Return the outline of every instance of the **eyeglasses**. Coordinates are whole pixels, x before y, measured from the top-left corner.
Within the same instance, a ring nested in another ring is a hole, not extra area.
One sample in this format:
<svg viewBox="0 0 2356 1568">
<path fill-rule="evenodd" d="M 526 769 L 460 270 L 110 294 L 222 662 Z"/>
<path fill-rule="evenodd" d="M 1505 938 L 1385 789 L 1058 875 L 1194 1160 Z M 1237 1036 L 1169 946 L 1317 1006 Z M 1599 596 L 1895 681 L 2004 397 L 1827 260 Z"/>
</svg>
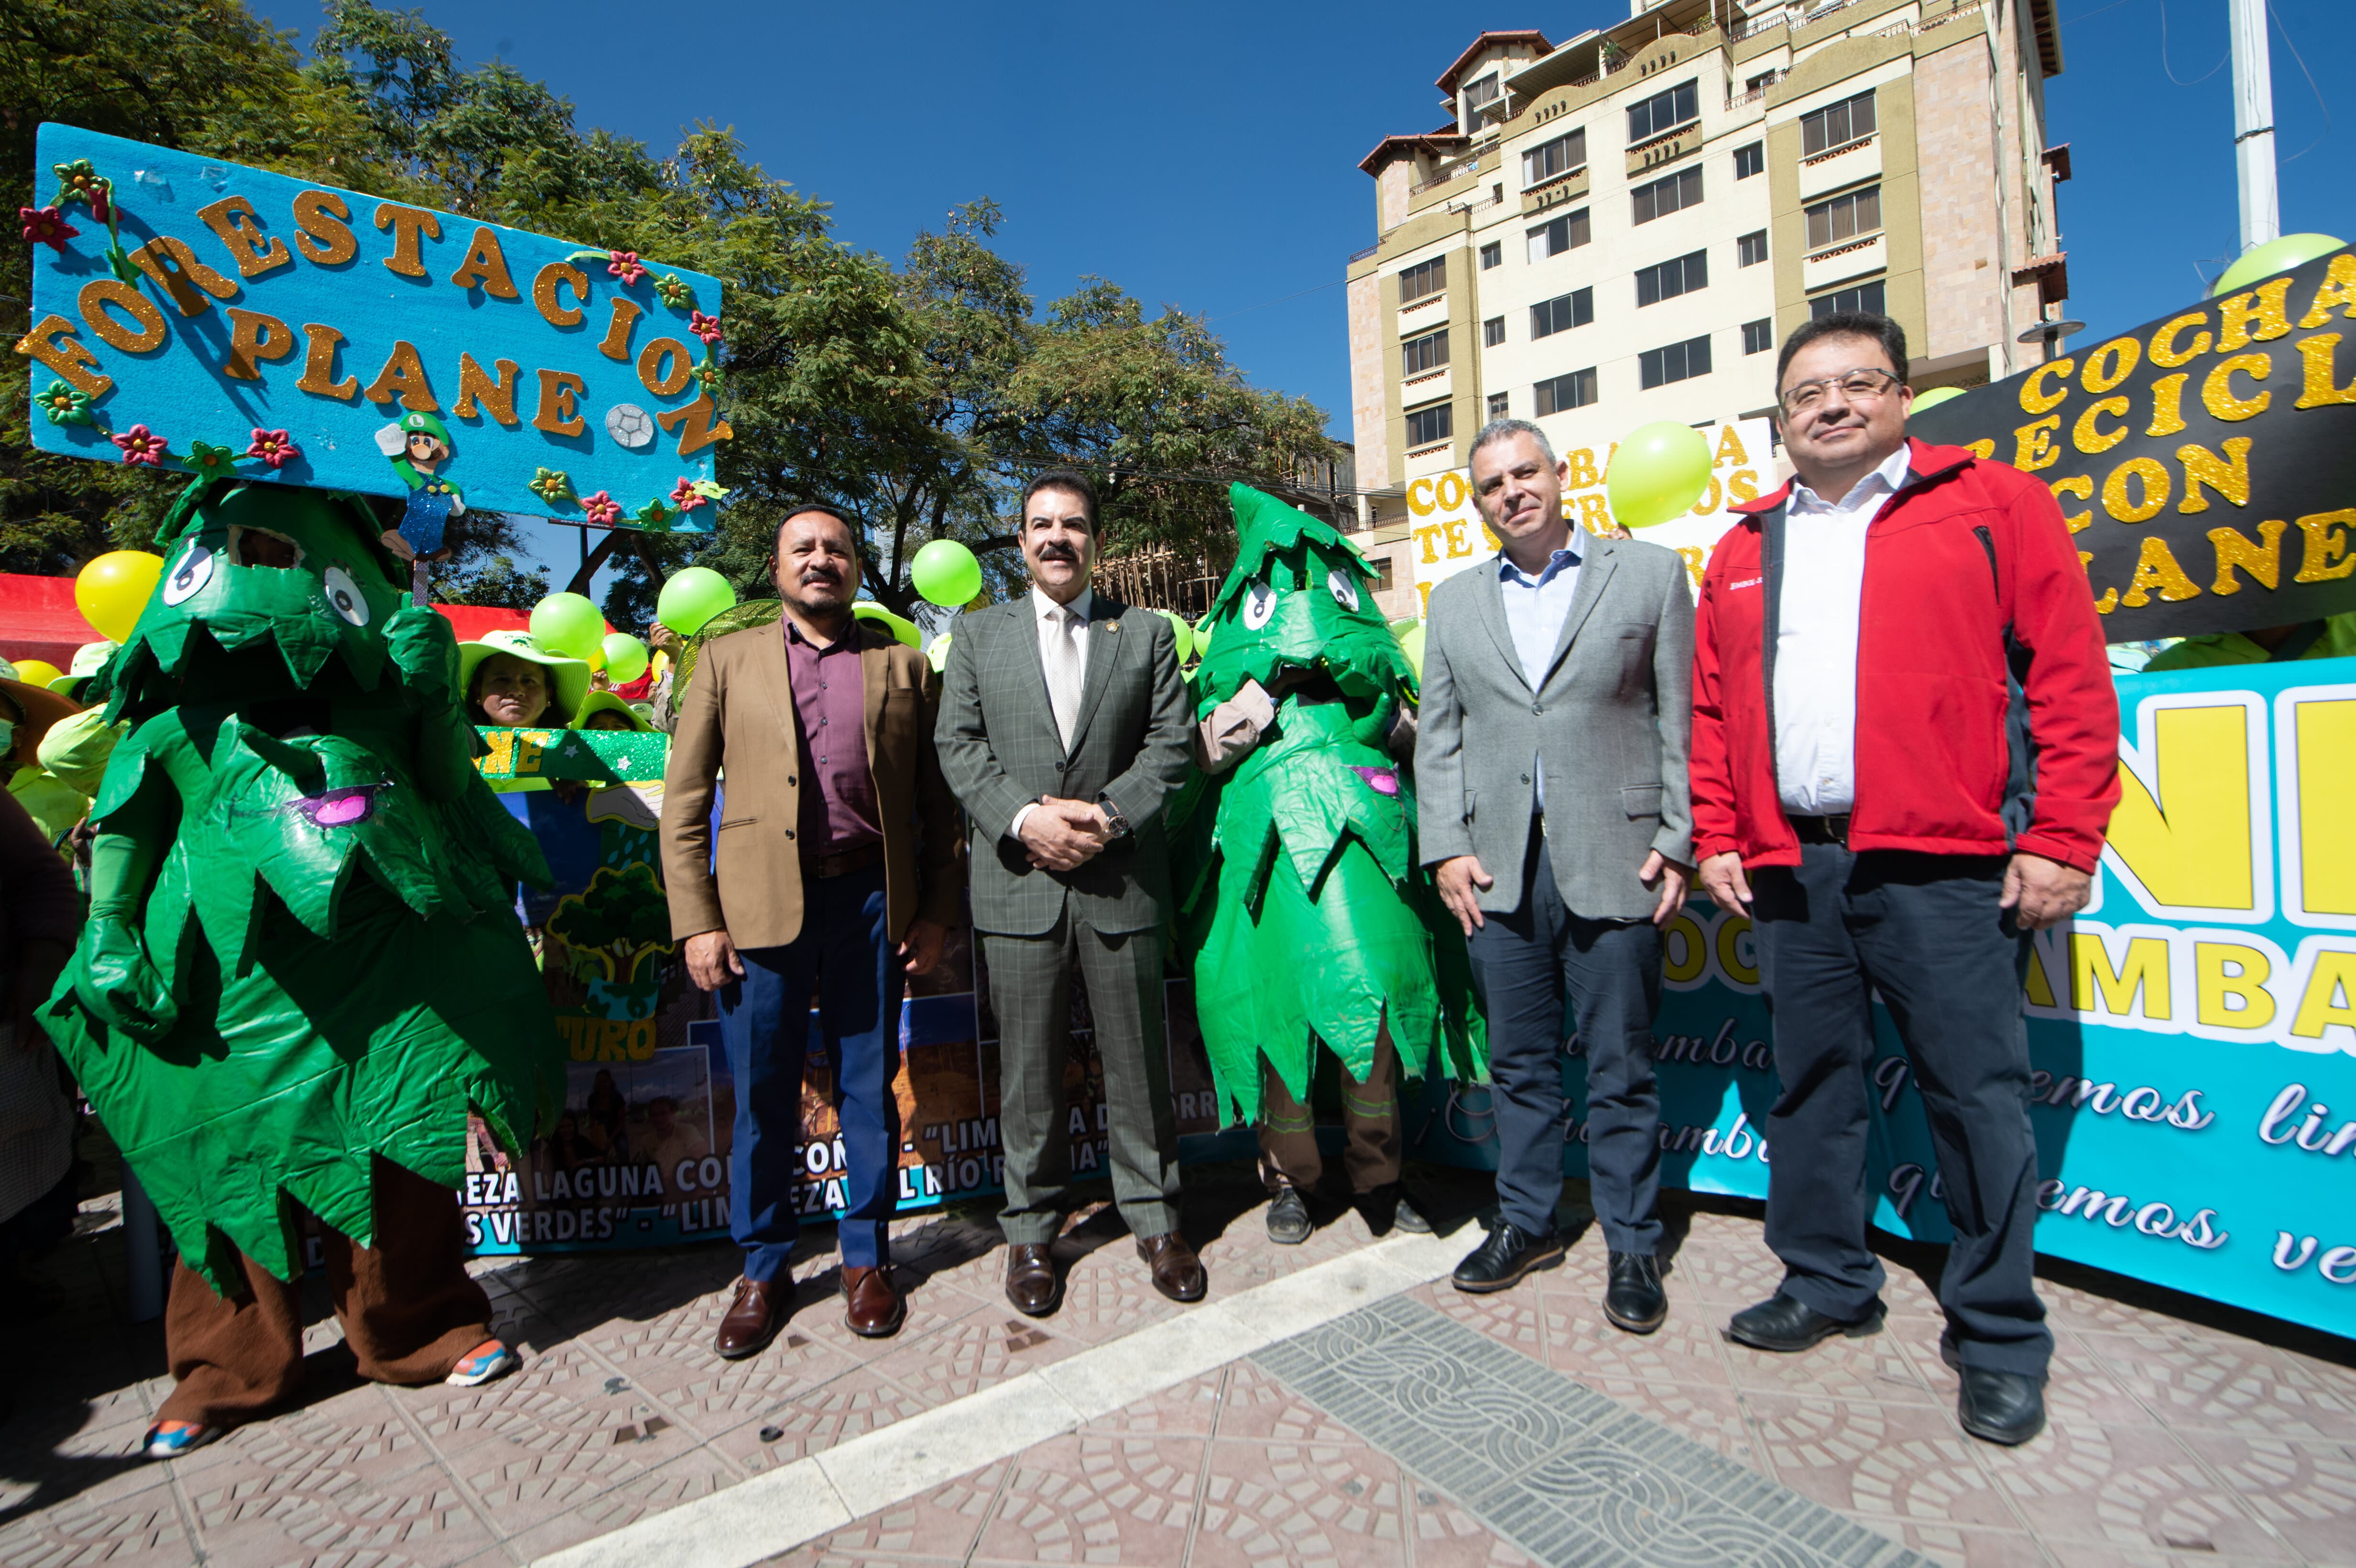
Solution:
<svg viewBox="0 0 2356 1568">
<path fill-rule="evenodd" d="M 1866 402 L 1888 394 L 1900 384 L 1899 378 L 1889 370 L 1870 368 L 1857 368 L 1834 375 L 1795 384 L 1783 392 L 1779 400 L 1786 414 L 1798 414 L 1820 407 L 1826 391 L 1837 386 L 1847 401 Z"/>
</svg>

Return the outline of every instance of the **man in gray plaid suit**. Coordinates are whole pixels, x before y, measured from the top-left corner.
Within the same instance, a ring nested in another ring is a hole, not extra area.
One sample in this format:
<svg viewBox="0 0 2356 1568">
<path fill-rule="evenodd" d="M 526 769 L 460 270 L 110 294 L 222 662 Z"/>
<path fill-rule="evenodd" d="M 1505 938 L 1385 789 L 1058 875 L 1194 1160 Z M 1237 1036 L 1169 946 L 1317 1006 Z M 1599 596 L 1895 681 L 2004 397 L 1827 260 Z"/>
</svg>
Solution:
<svg viewBox="0 0 2356 1568">
<path fill-rule="evenodd" d="M 963 613 L 953 626 L 936 737 L 942 773 L 969 816 L 971 903 L 1000 1029 L 1007 1296 L 1031 1317 L 1054 1312 L 1062 1292 L 1048 1246 L 1059 1232 L 1071 1165 L 1064 1068 L 1068 1055 L 1070 983 L 1076 966 L 1087 986 L 1108 1115 L 1110 1175 L 1117 1203 L 1159 1290 L 1177 1301 L 1198 1301 L 1206 1289 L 1203 1266 L 1177 1230 L 1178 1170 L 1163 1022 L 1162 929 L 1171 901 L 1162 807 L 1190 765 L 1191 707 L 1168 618 L 1094 595 L 1088 582 L 1100 544 L 1097 496 L 1084 475 L 1058 469 L 1034 478 L 1023 496 L 1020 543 L 1033 587 L 1017 601 Z"/>
</svg>

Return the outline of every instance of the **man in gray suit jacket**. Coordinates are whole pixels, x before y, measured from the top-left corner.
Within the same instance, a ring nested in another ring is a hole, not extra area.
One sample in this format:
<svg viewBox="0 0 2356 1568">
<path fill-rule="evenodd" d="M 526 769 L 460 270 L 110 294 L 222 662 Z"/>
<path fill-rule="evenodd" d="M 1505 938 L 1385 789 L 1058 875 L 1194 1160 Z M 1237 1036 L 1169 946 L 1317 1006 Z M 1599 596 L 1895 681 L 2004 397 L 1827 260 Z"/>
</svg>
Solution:
<svg viewBox="0 0 2356 1568">
<path fill-rule="evenodd" d="M 1485 1243 L 1458 1266 L 1453 1284 L 1472 1293 L 1502 1290 L 1563 1255 L 1553 1216 L 1561 1192 L 1565 1115 L 1559 1061 L 1567 998 L 1588 1066 L 1588 1158 L 1593 1203 L 1611 1253 L 1604 1315 L 1624 1330 L 1649 1334 L 1666 1317 L 1657 1265 L 1658 1099 L 1651 1052 L 1661 977 L 1661 930 L 1681 908 L 1690 871 L 1687 767 L 1693 608 L 1682 558 L 1659 545 L 1579 535 L 1561 514 L 1563 467 L 1535 424 L 1501 419 L 1480 432 L 1471 455 L 1472 485 L 1484 521 L 1504 544 L 1500 556 L 1447 580 L 1430 593 L 1417 763 L 1424 859 L 1465 933 L 1486 1009 L 1499 1145 L 1499 1219 Z"/>
<path fill-rule="evenodd" d="M 1012 1305 L 1031 1317 L 1053 1312 L 1061 1294 L 1048 1247 L 1059 1231 L 1071 1164 L 1064 1069 L 1068 1055 L 1070 981 L 1076 966 L 1087 984 L 1108 1115 L 1110 1175 L 1117 1202 L 1162 1293 L 1183 1302 L 1201 1299 L 1206 1284 L 1199 1260 L 1177 1231 L 1179 1179 L 1163 1020 L 1162 927 L 1171 900 L 1162 806 L 1189 768 L 1192 710 L 1168 618 L 1093 595 L 1088 580 L 1100 545 L 1097 496 L 1084 475 L 1055 470 L 1033 479 L 1023 497 L 1020 543 L 1033 587 L 1018 601 L 963 613 L 953 627 L 936 738 L 943 774 L 969 816 L 971 904 L 1000 1029 L 1004 1202 L 1001 1223 L 1010 1247 L 1006 1288 Z"/>
</svg>

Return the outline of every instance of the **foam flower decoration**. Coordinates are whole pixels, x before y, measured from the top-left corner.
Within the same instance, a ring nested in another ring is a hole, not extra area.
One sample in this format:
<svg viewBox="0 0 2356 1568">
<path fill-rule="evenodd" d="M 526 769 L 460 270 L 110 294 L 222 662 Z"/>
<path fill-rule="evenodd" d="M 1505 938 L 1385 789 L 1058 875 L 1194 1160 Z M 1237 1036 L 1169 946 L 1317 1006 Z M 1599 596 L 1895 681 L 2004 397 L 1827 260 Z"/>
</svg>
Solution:
<svg viewBox="0 0 2356 1568">
<path fill-rule="evenodd" d="M 65 240 L 81 232 L 67 221 L 59 208 L 55 207 L 37 208 L 21 206 L 19 211 L 23 225 L 23 238 L 26 241 L 48 244 L 59 256 L 66 253 Z"/>
<path fill-rule="evenodd" d="M 96 221 L 107 222 L 111 205 L 109 182 L 98 176 L 90 159 L 81 159 L 51 165 L 60 183 L 60 202 L 66 204 L 80 202 L 89 206 Z"/>
<path fill-rule="evenodd" d="M 706 315 L 699 310 L 691 312 L 690 331 L 708 345 L 716 347 L 723 341 L 723 330 L 720 317 Z"/>
<path fill-rule="evenodd" d="M 266 430 L 256 427 L 252 432 L 252 441 L 245 455 L 261 460 L 274 471 L 301 456 L 299 447 L 293 442 L 287 430 Z"/>
<path fill-rule="evenodd" d="M 587 520 L 593 523 L 609 526 L 620 522 L 624 511 L 619 503 L 613 499 L 607 491 L 601 490 L 583 499 L 581 503 Z"/>
<path fill-rule="evenodd" d="M 52 381 L 48 388 L 35 398 L 36 406 L 40 408 L 53 424 L 94 424 L 91 413 L 92 400 L 85 393 L 60 379 Z"/>
<path fill-rule="evenodd" d="M 568 474 L 562 470 L 540 466 L 527 486 L 549 504 L 558 504 L 573 497 L 573 491 Z"/>
<path fill-rule="evenodd" d="M 147 425 L 142 423 L 133 425 L 128 432 L 109 437 L 123 452 L 123 461 L 127 464 L 155 465 L 167 453 L 166 439 L 153 433 Z"/>
<path fill-rule="evenodd" d="M 635 518 L 640 527 L 649 531 L 669 531 L 679 513 L 658 498 L 648 502 L 635 514 Z"/>
<path fill-rule="evenodd" d="M 642 263 L 637 252 L 617 250 L 609 252 L 608 272 L 626 284 L 634 284 L 648 274 L 648 270 Z"/>
<path fill-rule="evenodd" d="M 675 486 L 670 498 L 674 506 L 681 512 L 691 511 L 706 504 L 710 498 L 698 490 L 696 480 L 682 476 Z"/>
<path fill-rule="evenodd" d="M 187 465 L 200 475 L 210 476 L 224 475 L 233 472 L 238 455 L 231 449 L 200 441 L 191 441 Z"/>
<path fill-rule="evenodd" d="M 653 285 L 655 293 L 668 305 L 673 308 L 691 307 L 694 305 L 696 298 L 693 288 L 673 272 L 659 279 Z"/>
<path fill-rule="evenodd" d="M 710 479 L 693 480 L 692 488 L 697 495 L 710 500 L 716 501 L 723 498 L 730 493 L 727 488 Z"/>
</svg>

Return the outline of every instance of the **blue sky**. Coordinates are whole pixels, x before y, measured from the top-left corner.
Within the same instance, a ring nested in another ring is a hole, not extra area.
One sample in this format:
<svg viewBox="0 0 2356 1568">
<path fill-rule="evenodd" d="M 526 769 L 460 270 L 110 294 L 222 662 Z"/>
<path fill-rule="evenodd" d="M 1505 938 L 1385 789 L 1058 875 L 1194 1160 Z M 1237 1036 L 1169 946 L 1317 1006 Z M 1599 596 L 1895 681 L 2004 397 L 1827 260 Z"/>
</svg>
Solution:
<svg viewBox="0 0 2356 1568">
<path fill-rule="evenodd" d="M 1346 256 L 1373 240 L 1373 185 L 1355 165 L 1383 133 L 1428 129 L 1442 117 L 1432 80 L 1482 27 L 1539 27 L 1557 41 L 1627 13 L 1621 0 L 1480 7 L 1205 3 L 1186 6 L 900 5 L 889 8 L 596 0 L 424 0 L 422 9 L 471 62 L 498 57 L 572 99 L 583 126 L 601 125 L 667 150 L 698 119 L 733 125 L 768 172 L 831 204 L 841 238 L 894 258 L 958 203 L 987 194 L 1005 209 L 1001 248 L 1024 265 L 1042 302 L 1098 273 L 1155 304 L 1205 314 L 1255 383 L 1314 398 L 1348 438 L 1346 348 L 1341 277 Z M 2193 297 L 2238 247 L 2229 67 L 2204 77 L 2224 57 L 2226 0 L 2060 0 L 2066 71 L 2047 85 L 2053 140 L 2072 143 L 2075 179 L 2061 190 L 2074 315 L 2098 332 L 2136 325 Z M 2285 229 L 2356 233 L 2356 30 L 2344 26 L 2351 0 L 2273 0 L 2275 90 Z M 573 533 L 533 528 L 551 564 L 573 560 Z M 274 19 L 311 36 L 316 17 L 279 5 Z M 2289 44 L 2323 89 L 2329 123 Z"/>
</svg>

